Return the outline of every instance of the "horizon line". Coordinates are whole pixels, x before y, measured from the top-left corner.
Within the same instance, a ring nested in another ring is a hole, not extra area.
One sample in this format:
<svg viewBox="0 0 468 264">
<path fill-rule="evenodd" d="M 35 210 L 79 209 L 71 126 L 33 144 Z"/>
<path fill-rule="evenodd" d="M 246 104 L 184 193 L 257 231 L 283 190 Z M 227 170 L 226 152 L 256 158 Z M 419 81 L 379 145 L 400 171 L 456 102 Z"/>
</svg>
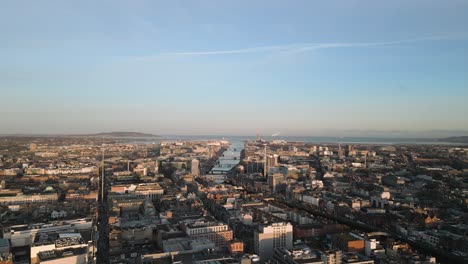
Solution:
<svg viewBox="0 0 468 264">
<path fill-rule="evenodd" d="M 315 133 L 301 134 L 295 134 L 281 133 L 281 135 L 275 136 L 270 133 L 264 134 L 253 133 L 249 134 L 243 133 L 239 134 L 205 133 L 182 134 L 160 133 L 134 132 L 127 132 L 130 133 L 137 133 L 148 134 L 148 136 L 143 136 L 140 138 L 149 137 L 156 137 L 161 138 L 169 136 L 182 137 L 190 136 L 201 137 L 256 137 L 257 135 L 268 138 L 309 137 L 338 138 L 389 138 L 424 139 L 422 138 L 431 139 L 436 139 L 454 137 L 461 137 L 468 136 L 468 130 L 431 130 L 409 131 L 363 131 L 359 130 L 345 131 L 334 130 L 333 132 L 341 132 L 345 135 L 335 135 L 333 136 L 321 134 L 321 133 L 313 135 Z M 0 137 L 11 136 L 22 136 L 26 137 L 31 136 L 63 136 L 67 137 L 78 136 L 100 136 L 97 134 L 113 133 L 111 132 L 97 132 L 93 133 L 0 133 Z M 418 137 L 413 135 L 391 135 L 395 133 L 409 134 L 416 133 L 462 133 L 467 135 L 458 135 L 444 136 L 442 137 L 422 135 Z M 388 135 L 346 135 L 346 131 L 348 133 L 388 133 Z M 118 133 L 128 133 L 125 131 L 114 131 Z"/>
</svg>

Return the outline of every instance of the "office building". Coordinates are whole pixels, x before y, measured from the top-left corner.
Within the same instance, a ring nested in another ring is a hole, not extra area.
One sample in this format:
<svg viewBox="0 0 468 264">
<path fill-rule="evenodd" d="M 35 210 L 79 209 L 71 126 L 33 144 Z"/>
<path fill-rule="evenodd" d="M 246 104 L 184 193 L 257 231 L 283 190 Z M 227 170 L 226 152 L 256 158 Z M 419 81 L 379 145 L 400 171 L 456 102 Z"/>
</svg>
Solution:
<svg viewBox="0 0 468 264">
<path fill-rule="evenodd" d="M 261 225 L 254 233 L 254 245 L 255 253 L 259 255 L 262 261 L 265 261 L 271 259 L 273 255 L 273 250 L 276 248 L 280 248 L 291 249 L 293 244 L 293 227 L 290 223 L 286 222 L 279 222 L 265 225 Z"/>
</svg>

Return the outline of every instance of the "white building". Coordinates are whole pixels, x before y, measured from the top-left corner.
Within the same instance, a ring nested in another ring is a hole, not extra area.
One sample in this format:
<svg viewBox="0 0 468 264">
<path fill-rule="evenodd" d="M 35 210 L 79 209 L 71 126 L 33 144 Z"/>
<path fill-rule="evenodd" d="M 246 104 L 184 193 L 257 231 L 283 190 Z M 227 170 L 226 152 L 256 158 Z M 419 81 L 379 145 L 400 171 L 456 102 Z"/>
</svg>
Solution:
<svg viewBox="0 0 468 264">
<path fill-rule="evenodd" d="M 20 225 L 4 228 L 3 233 L 3 238 L 10 239 L 12 247 L 31 246 L 35 238 L 38 233 L 53 232 L 75 230 L 79 231 L 84 230 L 91 230 L 92 226 L 92 219 L 78 219 L 76 220 L 71 220 L 55 222 L 48 224 L 36 224 L 28 226 L 29 225 Z"/>
<path fill-rule="evenodd" d="M 135 184 L 127 185 L 118 185 L 112 186 L 111 190 L 111 194 L 112 193 L 120 195 L 128 194 L 141 198 L 148 198 L 151 200 L 155 200 L 160 198 L 164 193 L 164 189 L 157 183 L 141 183 L 143 184 L 133 185 Z"/>
<path fill-rule="evenodd" d="M 373 249 L 374 251 L 377 247 L 378 241 L 375 239 L 368 239 L 366 240 L 365 241 L 365 255 L 369 257 L 370 256 L 371 256 Z"/>
<path fill-rule="evenodd" d="M 33 245 L 31 248 L 30 257 L 32 264 L 43 263 L 57 264 L 61 263 L 66 264 L 66 263 L 85 264 L 87 263 L 88 249 L 88 245 L 79 233 L 41 233 L 37 235 Z"/>
<path fill-rule="evenodd" d="M 255 231 L 254 238 L 254 243 L 255 253 L 259 255 L 262 261 L 265 261 L 271 259 L 273 255 L 273 250 L 276 248 L 282 248 L 291 249 L 293 246 L 293 226 L 288 222 L 278 222 L 260 226 L 258 230 Z"/>
<path fill-rule="evenodd" d="M 155 183 L 147 183 L 145 184 L 139 184 L 135 190 L 135 195 L 138 197 L 150 198 L 151 200 L 155 200 L 163 196 L 164 192 L 164 190 L 159 184 Z"/>
</svg>

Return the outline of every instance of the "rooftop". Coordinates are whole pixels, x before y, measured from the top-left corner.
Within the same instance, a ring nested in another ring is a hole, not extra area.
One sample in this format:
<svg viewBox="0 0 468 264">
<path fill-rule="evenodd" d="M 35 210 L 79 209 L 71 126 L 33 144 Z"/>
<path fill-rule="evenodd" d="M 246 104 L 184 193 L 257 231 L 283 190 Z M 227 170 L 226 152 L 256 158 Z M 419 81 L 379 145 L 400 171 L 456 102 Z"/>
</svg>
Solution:
<svg viewBox="0 0 468 264">
<path fill-rule="evenodd" d="M 43 261 L 61 258 L 70 257 L 70 256 L 86 254 L 88 249 L 84 248 L 68 248 L 70 249 L 62 250 L 52 250 L 44 251 L 39 253 L 38 256 L 41 261 Z"/>
</svg>

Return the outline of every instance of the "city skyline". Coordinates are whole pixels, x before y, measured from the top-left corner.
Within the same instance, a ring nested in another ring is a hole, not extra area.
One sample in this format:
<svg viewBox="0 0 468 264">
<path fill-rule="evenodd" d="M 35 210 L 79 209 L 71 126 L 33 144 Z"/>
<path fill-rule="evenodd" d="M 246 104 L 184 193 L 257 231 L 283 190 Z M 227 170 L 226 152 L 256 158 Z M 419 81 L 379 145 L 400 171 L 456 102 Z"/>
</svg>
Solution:
<svg viewBox="0 0 468 264">
<path fill-rule="evenodd" d="M 74 134 L 113 131 L 137 131 L 157 134 L 238 135 L 273 134 L 310 136 L 380 136 L 439 136 L 466 135 L 468 130 L 468 104 L 468 32 L 466 28 L 468 5 L 467 1 L 394 1 L 386 3 L 370 1 L 328 1 L 324 3 L 298 1 L 293 4 L 277 1 L 222 3 L 209 1 L 199 2 L 140 2 L 48 1 L 38 3 L 30 1 L 2 2 L 0 22 L 6 41 L 0 42 L 0 92 L 0 134 Z"/>
</svg>

